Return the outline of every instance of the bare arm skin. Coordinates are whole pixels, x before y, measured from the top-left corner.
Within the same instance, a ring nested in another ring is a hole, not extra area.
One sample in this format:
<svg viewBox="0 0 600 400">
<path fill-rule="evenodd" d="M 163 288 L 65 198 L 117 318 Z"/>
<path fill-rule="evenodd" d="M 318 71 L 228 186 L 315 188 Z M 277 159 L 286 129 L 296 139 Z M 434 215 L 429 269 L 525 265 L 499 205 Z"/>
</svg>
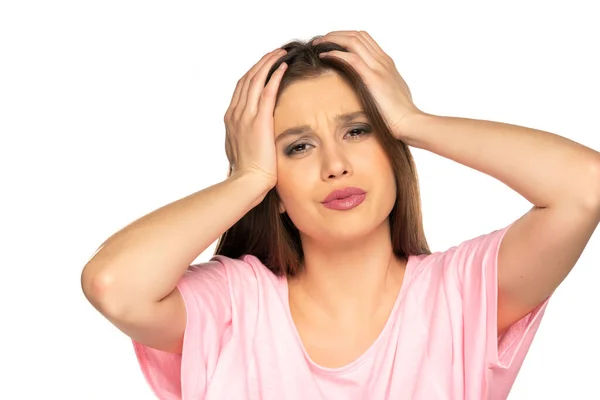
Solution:
<svg viewBox="0 0 600 400">
<path fill-rule="evenodd" d="M 178 290 L 174 290 L 177 283 L 189 265 L 224 232 L 261 201 L 269 188 L 254 175 L 246 174 L 229 179 L 160 208 L 130 224 L 109 238 L 85 267 L 82 274 L 82 288 L 91 304 L 116 326 L 131 338 L 153 347 L 169 350 L 178 350 L 185 326 L 185 309 Z"/>
<path fill-rule="evenodd" d="M 498 261 L 498 333 L 500 334 L 548 298 L 564 280 L 573 268 L 600 222 L 600 153 L 564 137 L 545 131 L 499 122 L 442 116 L 423 115 L 415 117 L 407 131 L 409 135 L 407 143 L 419 148 L 428 150 L 494 177 L 519 193 L 534 205 L 529 211 L 519 218 L 509 230 L 500 246 Z"/>
<path fill-rule="evenodd" d="M 227 155 L 233 167 L 232 175 L 224 181 L 162 207 L 133 222 L 107 239 L 83 269 L 81 283 L 84 294 L 93 306 L 118 328 L 132 339 L 157 349 L 181 354 L 186 322 L 186 311 L 184 302 L 176 285 L 190 264 L 220 236 L 260 202 L 276 183 L 276 158 L 272 118 L 277 90 L 286 65 L 279 69 L 265 86 L 266 77 L 270 66 L 286 52 L 271 52 L 264 57 L 238 81 L 230 106 L 225 116 L 227 132 Z"/>
<path fill-rule="evenodd" d="M 397 70 L 393 61 L 379 46 L 369 34 L 363 31 L 335 31 L 324 36 L 319 42 L 333 42 L 348 48 L 350 52 L 330 51 L 328 55 L 345 60 L 360 73 L 379 103 L 395 137 L 414 147 L 426 150 L 474 169 L 495 178 L 520 194 L 533 204 L 532 208 L 517 220 L 507 232 L 500 246 L 498 260 L 498 330 L 499 334 L 529 313 L 553 293 L 572 270 L 600 222 L 600 152 L 553 133 L 506 123 L 457 117 L 439 116 L 423 112 L 414 105 L 408 86 Z"/>
</svg>

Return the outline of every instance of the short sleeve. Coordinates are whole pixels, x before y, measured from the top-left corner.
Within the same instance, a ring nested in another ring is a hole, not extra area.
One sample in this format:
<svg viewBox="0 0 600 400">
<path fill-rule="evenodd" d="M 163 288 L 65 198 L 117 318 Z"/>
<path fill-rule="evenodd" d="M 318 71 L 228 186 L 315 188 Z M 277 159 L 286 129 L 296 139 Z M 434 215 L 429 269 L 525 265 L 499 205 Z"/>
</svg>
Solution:
<svg viewBox="0 0 600 400">
<path fill-rule="evenodd" d="M 157 397 L 162 400 L 191 399 L 194 394 L 204 392 L 219 356 L 220 344 L 230 325 L 231 319 L 231 303 L 226 268 L 222 263 L 213 260 L 209 262 L 190 266 L 180 279 L 177 285 L 186 307 L 186 326 L 184 334 L 182 354 L 178 355 L 154 349 L 133 340 L 135 353 L 144 377 Z"/>
<path fill-rule="evenodd" d="M 464 242 L 447 254 L 452 258 L 447 262 L 455 269 L 462 297 L 465 367 L 467 371 L 477 371 L 480 364 L 486 367 L 484 372 L 487 378 L 489 393 L 494 393 L 495 398 L 506 398 L 501 396 L 508 393 L 530 347 L 549 301 L 549 297 L 528 314 L 513 324 L 499 337 L 497 336 L 498 266 L 498 257 L 500 245 L 506 233 L 513 224 L 506 227 Z"/>
</svg>

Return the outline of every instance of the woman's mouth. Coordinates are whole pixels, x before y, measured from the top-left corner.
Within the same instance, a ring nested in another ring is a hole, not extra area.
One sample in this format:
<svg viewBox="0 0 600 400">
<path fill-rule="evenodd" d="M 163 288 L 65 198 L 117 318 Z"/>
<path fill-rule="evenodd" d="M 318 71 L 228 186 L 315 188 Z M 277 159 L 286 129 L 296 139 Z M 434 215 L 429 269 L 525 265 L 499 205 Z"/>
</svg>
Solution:
<svg viewBox="0 0 600 400">
<path fill-rule="evenodd" d="M 366 196 L 366 192 L 359 188 L 351 187 L 341 189 L 332 191 L 322 202 L 325 207 L 336 210 L 348 210 L 356 207 L 363 202 Z"/>
</svg>

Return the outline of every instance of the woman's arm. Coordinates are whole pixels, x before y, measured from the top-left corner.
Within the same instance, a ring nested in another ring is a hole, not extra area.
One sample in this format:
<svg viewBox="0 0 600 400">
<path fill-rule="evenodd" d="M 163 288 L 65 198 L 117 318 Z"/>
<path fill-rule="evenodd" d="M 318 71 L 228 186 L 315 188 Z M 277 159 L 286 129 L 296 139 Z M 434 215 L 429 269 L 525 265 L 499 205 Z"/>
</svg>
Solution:
<svg viewBox="0 0 600 400">
<path fill-rule="evenodd" d="M 600 153 L 592 149 L 558 135 L 543 131 L 505 123 L 465 118 L 440 116 L 423 113 L 408 116 L 403 126 L 401 139 L 411 146 L 427 150 L 496 178 L 520 194 L 537 207 L 543 208 L 560 204 L 578 204 L 594 208 L 600 203 Z"/>
<path fill-rule="evenodd" d="M 166 297 L 174 288 L 177 282 L 195 258 L 210 246 L 215 240 L 262 200 L 270 188 L 265 181 L 250 174 L 244 174 L 240 176 L 233 176 L 224 181 L 162 207 L 133 222 L 106 240 L 85 267 L 82 273 L 82 283 L 84 291 L 101 310 L 114 314 L 124 314 L 130 308 L 141 302 L 157 302 Z"/>
<path fill-rule="evenodd" d="M 262 200 L 270 188 L 264 179 L 255 174 L 248 173 L 230 177 L 224 181 L 162 207 L 128 225 L 105 241 L 91 260 L 84 267 L 81 278 L 84 294 L 96 309 L 131 338 L 158 348 L 173 345 L 175 340 L 180 339 L 185 327 L 185 308 L 175 288 L 178 281 L 195 258 L 245 214 Z M 158 334 L 150 328 L 154 326 L 164 328 L 164 332 Z"/>
<path fill-rule="evenodd" d="M 369 88 L 395 137 L 412 146 L 433 152 L 496 178 L 528 199 L 535 207 L 511 226 L 501 245 L 498 263 L 499 296 L 498 315 L 500 331 L 525 315 L 550 296 L 571 270 L 584 249 L 600 220 L 600 153 L 563 137 L 547 132 L 504 123 L 455 117 L 435 116 L 421 111 L 414 104 L 407 84 L 397 70 L 394 62 L 379 46 L 369 34 L 363 31 L 333 31 L 314 42 L 333 42 L 345 47 L 348 51 L 331 51 L 320 56 L 342 59 L 354 68 Z"/>
<path fill-rule="evenodd" d="M 600 221 L 600 153 L 566 138 L 547 132 L 499 122 L 423 114 L 413 114 L 403 122 L 403 140 L 409 145 L 433 152 L 496 178 L 519 193 L 535 206 L 513 224 L 502 242 L 498 259 L 498 331 L 502 331 L 528 313 L 552 294 L 573 268 Z"/>
<path fill-rule="evenodd" d="M 186 308 L 181 294 L 176 285 L 196 257 L 254 207 L 260 203 L 276 183 L 276 159 L 273 128 L 273 111 L 277 92 L 286 64 L 282 64 L 265 85 L 270 66 L 286 51 L 276 50 L 265 55 L 238 81 L 230 106 L 225 115 L 227 156 L 233 168 L 231 176 L 227 180 L 165 206 L 133 222 L 104 242 L 84 268 L 81 279 L 83 291 L 91 303 L 119 329 L 138 342 L 162 350 L 180 352 L 186 325 Z"/>
</svg>

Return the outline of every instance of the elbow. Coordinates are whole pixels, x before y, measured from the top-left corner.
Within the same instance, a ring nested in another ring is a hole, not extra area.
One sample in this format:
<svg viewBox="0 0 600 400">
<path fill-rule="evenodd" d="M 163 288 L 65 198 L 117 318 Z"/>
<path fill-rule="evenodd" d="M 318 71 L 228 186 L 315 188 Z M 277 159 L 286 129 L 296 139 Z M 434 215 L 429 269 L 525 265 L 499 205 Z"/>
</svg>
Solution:
<svg viewBox="0 0 600 400">
<path fill-rule="evenodd" d="M 108 318 L 115 318 L 123 315 L 124 311 L 123 302 L 119 300 L 119 296 L 114 291 L 115 284 L 114 279 L 111 275 L 104 273 L 96 273 L 88 264 L 84 269 L 81 275 L 81 287 L 84 295 L 91 305 L 103 315 Z"/>
</svg>

